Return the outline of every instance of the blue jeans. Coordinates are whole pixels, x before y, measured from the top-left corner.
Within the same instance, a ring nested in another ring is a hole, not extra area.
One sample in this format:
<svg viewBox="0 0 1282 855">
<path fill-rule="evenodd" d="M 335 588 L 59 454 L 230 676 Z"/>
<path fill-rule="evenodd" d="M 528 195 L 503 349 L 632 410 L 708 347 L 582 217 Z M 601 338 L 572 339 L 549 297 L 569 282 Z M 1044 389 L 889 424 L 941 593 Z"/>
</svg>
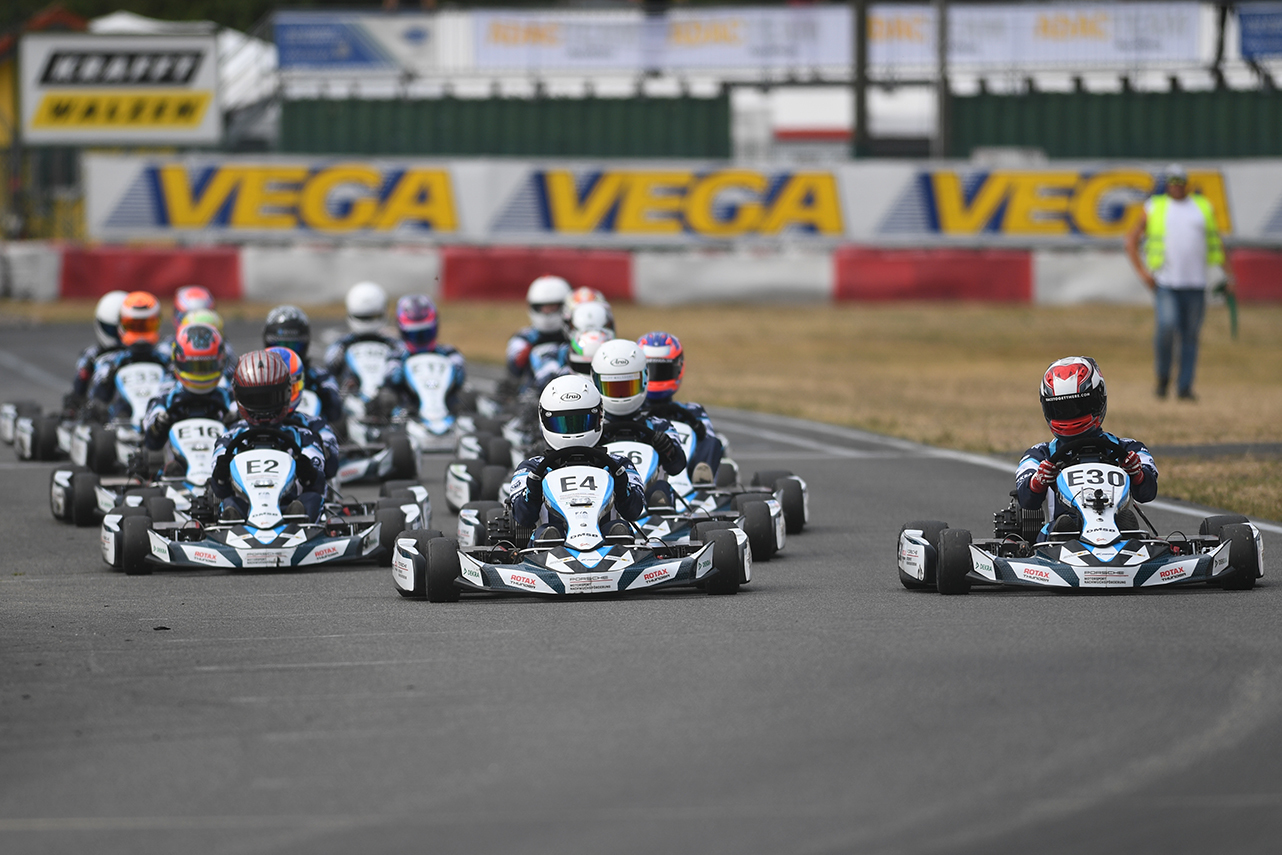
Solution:
<svg viewBox="0 0 1282 855">
<path fill-rule="evenodd" d="M 1205 290 L 1200 288 L 1176 289 L 1158 286 L 1155 292 L 1156 329 L 1155 334 L 1155 366 L 1159 388 L 1165 390 L 1169 382 L 1175 337 L 1180 337 L 1180 350 L 1177 389 L 1180 394 L 1191 393 L 1198 353 L 1198 340 L 1205 310 Z"/>
</svg>

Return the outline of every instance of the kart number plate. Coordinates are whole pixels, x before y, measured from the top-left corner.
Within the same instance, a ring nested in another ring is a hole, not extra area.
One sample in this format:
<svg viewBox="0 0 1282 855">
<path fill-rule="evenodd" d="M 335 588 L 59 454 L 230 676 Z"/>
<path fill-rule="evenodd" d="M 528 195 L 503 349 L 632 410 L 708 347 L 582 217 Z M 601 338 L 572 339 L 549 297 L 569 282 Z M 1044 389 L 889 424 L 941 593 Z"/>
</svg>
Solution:
<svg viewBox="0 0 1282 855">
<path fill-rule="evenodd" d="M 244 567 L 267 567 L 288 566 L 292 555 L 292 550 L 253 550 L 242 553 L 242 562 Z"/>
</svg>

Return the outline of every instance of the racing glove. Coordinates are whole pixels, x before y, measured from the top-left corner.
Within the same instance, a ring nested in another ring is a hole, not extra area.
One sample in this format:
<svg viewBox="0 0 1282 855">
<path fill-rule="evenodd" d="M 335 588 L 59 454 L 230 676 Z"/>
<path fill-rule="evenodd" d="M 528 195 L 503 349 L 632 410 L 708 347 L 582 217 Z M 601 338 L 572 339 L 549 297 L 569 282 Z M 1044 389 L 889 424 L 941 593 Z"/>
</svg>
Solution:
<svg viewBox="0 0 1282 855">
<path fill-rule="evenodd" d="M 227 484 L 230 480 L 231 455 L 224 453 L 218 457 L 214 464 L 211 475 L 212 480 L 221 484 Z"/>
<path fill-rule="evenodd" d="M 303 485 L 310 485 L 315 483 L 323 470 L 323 461 L 316 461 L 310 455 L 302 454 L 297 457 L 296 466 L 296 474 L 298 482 Z"/>
<path fill-rule="evenodd" d="M 670 475 L 674 475 L 681 471 L 685 465 L 684 455 L 675 441 L 666 432 L 655 431 L 651 439 L 651 444 L 662 462 L 664 470 Z"/>
<path fill-rule="evenodd" d="M 624 464 L 620 462 L 616 462 L 611 465 L 609 470 L 613 480 L 614 491 L 617 503 L 619 497 L 626 495 L 629 486 L 628 467 Z"/>
<path fill-rule="evenodd" d="M 1044 493 L 1055 481 L 1060 468 L 1049 460 L 1043 460 L 1029 481 L 1029 489 L 1035 493 Z"/>
<path fill-rule="evenodd" d="M 526 474 L 525 483 L 526 494 L 530 503 L 536 505 L 542 502 L 543 492 L 543 479 L 546 473 L 542 463 Z"/>
<path fill-rule="evenodd" d="M 149 433 L 154 437 L 166 437 L 173 420 L 171 413 L 167 410 L 161 409 L 153 419 L 149 427 Z"/>
<path fill-rule="evenodd" d="M 1121 463 L 1121 467 L 1126 471 L 1134 484 L 1140 484 L 1144 479 L 1144 474 L 1141 463 L 1141 459 L 1137 452 L 1133 451 L 1129 451 Z"/>
</svg>

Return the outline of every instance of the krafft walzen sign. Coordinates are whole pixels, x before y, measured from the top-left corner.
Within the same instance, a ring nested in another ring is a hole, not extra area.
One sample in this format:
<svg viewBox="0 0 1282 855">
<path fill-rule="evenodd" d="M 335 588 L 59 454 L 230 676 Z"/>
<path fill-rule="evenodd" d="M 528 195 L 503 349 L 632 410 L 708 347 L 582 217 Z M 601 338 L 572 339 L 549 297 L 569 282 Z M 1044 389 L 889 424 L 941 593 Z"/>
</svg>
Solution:
<svg viewBox="0 0 1282 855">
<path fill-rule="evenodd" d="M 29 143 L 83 144 L 119 143 L 207 145 L 219 142 L 222 118 L 218 107 L 216 46 L 214 36 L 122 36 L 63 34 L 31 34 L 23 37 L 21 48 L 21 105 L 23 138 Z"/>
</svg>

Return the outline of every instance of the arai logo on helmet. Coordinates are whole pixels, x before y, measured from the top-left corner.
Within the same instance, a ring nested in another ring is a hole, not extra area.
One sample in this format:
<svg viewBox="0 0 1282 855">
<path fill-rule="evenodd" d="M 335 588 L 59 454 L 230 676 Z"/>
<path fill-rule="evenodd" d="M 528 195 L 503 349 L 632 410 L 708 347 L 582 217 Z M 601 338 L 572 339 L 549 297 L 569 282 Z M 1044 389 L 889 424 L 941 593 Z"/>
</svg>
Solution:
<svg viewBox="0 0 1282 855">
<path fill-rule="evenodd" d="M 625 367 L 630 364 L 628 359 L 620 357 L 611 360 L 610 365 L 617 367 Z"/>
<path fill-rule="evenodd" d="M 570 401 L 576 401 L 581 400 L 581 395 L 577 393 L 572 392 L 568 392 L 560 395 L 560 400 L 569 402 Z"/>
</svg>

